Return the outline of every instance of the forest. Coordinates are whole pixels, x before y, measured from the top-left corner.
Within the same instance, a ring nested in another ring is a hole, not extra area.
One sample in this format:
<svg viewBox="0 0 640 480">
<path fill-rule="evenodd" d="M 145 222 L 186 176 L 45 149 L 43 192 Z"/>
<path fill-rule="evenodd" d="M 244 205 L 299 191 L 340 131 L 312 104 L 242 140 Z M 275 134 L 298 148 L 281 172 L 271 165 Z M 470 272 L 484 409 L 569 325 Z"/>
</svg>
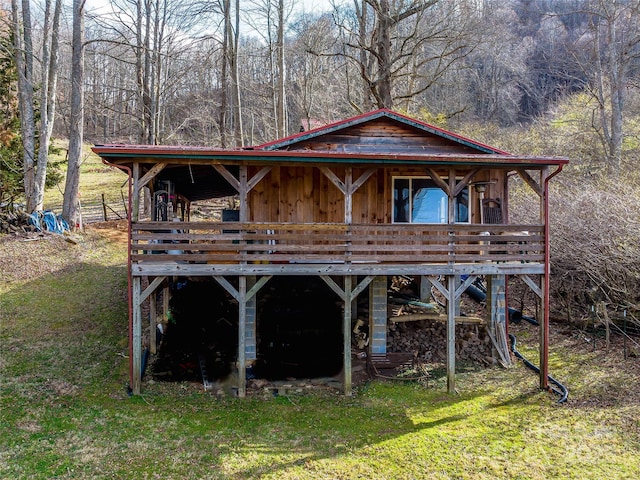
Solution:
<svg viewBox="0 0 640 480">
<path fill-rule="evenodd" d="M 29 211 L 41 209 L 44 189 L 58 182 L 65 193 L 64 217 L 74 219 L 83 144 L 122 143 L 235 147 L 255 145 L 379 108 L 389 108 L 517 154 L 569 156 L 571 164 L 558 179 L 552 199 L 552 264 L 556 316 L 572 320 L 585 319 L 594 305 L 601 302 L 617 314 L 639 315 L 640 309 L 640 111 L 640 0 L 332 0 L 304 6 L 293 0 L 93 0 L 2 0 L 0 12 L 0 136 L 1 174 L 0 203 L 6 206 L 23 200 Z M 68 140 L 66 181 L 48 161 L 53 138 Z"/>
</svg>

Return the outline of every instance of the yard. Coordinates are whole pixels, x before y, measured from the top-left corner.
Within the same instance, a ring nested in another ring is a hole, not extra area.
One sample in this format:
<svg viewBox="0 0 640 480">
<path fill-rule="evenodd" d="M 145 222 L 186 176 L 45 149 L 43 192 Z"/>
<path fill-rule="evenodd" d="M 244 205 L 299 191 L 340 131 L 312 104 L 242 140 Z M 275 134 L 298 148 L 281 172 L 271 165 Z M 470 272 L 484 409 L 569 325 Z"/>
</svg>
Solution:
<svg viewBox="0 0 640 480">
<path fill-rule="evenodd" d="M 556 323 L 552 324 L 550 373 L 570 389 L 569 402 L 559 405 L 552 394 L 538 391 L 538 377 L 520 363 L 509 369 L 459 367 L 456 396 L 446 394 L 446 380 L 436 369 L 427 383 L 372 381 L 359 385 L 351 399 L 331 389 L 298 389 L 282 395 L 261 392 L 244 399 L 214 396 L 195 383 L 144 382 L 142 396 L 127 395 L 128 371 L 125 224 L 110 223 L 91 227 L 71 243 L 61 236 L 0 236 L 0 376 L 1 380 L 0 477 L 13 479 L 86 478 L 142 478 L 415 479 L 537 479 L 560 478 L 593 479 L 640 479 L 640 361 L 636 355 L 624 359 L 619 336 L 607 352 L 599 338 L 594 349 L 591 335 Z M 521 351 L 536 363 L 537 334 L 530 325 L 513 326 Z"/>
</svg>

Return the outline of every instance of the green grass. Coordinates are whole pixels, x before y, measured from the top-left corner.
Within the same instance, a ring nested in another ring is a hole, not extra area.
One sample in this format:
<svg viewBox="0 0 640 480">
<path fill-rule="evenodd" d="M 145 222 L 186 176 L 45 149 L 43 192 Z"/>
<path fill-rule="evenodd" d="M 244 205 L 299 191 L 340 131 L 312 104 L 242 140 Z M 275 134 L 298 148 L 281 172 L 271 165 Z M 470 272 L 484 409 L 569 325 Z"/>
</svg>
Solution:
<svg viewBox="0 0 640 480">
<path fill-rule="evenodd" d="M 83 147 L 83 160 L 80 170 L 81 175 L 80 192 L 80 201 L 84 204 L 93 204 L 101 202 L 103 193 L 108 204 L 122 204 L 121 188 L 126 198 L 128 193 L 126 185 L 122 185 L 128 180 L 126 174 L 116 168 L 104 164 L 100 158 L 92 152 L 90 144 Z M 64 174 L 61 182 L 56 186 L 46 189 L 44 199 L 45 208 L 50 208 L 62 205 L 65 185 Z M 55 140 L 56 147 L 60 149 L 59 153 L 52 155 L 51 160 L 55 162 L 65 160 L 67 154 L 68 142 L 60 140 Z M 66 168 L 66 162 L 63 166 L 63 172 Z"/>
<path fill-rule="evenodd" d="M 0 477 L 10 479 L 90 478 L 235 479 L 535 479 L 564 478 L 587 479 L 640 479 L 640 398 L 629 393 L 638 390 L 637 359 L 622 360 L 622 355 L 590 349 L 580 335 L 556 337 L 552 343 L 551 372 L 571 389 L 570 402 L 560 406 L 553 396 L 537 389 L 537 377 L 519 364 L 510 369 L 461 368 L 457 379 L 458 395 L 447 395 L 444 379 L 438 374 L 428 384 L 371 382 L 358 388 L 351 399 L 327 390 L 284 396 L 262 395 L 244 399 L 217 398 L 191 383 L 144 383 L 142 396 L 127 396 L 127 336 L 125 247 L 112 245 L 97 232 L 89 232 L 81 244 L 30 242 L 20 246 L 42 254 L 46 269 L 32 267 L 35 275 L 11 277 L 0 285 L 1 396 L 0 401 Z M 518 327 L 519 349 L 535 360 L 535 336 L 526 325 Z M 56 263 L 47 262 L 47 254 L 59 256 Z"/>
</svg>

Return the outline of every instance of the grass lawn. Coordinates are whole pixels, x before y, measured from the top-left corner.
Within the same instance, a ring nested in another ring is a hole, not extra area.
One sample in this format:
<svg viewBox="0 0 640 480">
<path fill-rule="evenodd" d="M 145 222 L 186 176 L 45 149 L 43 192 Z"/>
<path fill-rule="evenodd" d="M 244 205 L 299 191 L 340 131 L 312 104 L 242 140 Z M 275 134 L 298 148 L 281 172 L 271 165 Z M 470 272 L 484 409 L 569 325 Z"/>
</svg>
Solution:
<svg viewBox="0 0 640 480">
<path fill-rule="evenodd" d="M 80 168 L 81 176 L 79 191 L 81 205 L 94 205 L 102 203 L 102 194 L 107 204 L 117 208 L 123 204 L 123 196 L 127 196 L 128 192 L 126 183 L 127 175 L 116 168 L 104 164 L 100 158 L 91 151 L 90 145 L 83 145 L 83 160 Z M 57 213 L 61 213 L 61 207 L 63 203 L 63 194 L 65 186 L 64 173 L 59 184 L 45 191 L 44 200 L 44 209 L 52 209 Z M 51 161 L 55 163 L 65 160 L 67 155 L 68 144 L 66 140 L 56 139 L 55 144 L 60 150 L 51 156 Z M 62 167 L 63 173 L 66 168 L 64 163 Z M 111 215 L 112 219 L 117 217 Z"/>
<path fill-rule="evenodd" d="M 129 397 L 126 392 L 128 360 L 127 339 L 126 258 L 124 245 L 113 241 L 114 229 L 89 229 L 79 244 L 72 244 L 55 235 L 32 241 L 0 235 L 0 267 L 4 276 L 0 288 L 0 477 L 10 479 L 90 478 L 187 479 L 269 479 L 640 479 L 640 383 L 638 358 L 623 359 L 621 349 L 592 349 L 584 334 L 553 325 L 551 373 L 570 388 L 569 402 L 557 405 L 553 395 L 537 390 L 537 377 L 519 363 L 509 369 L 461 369 L 458 376 L 459 395 L 447 395 L 444 379 L 436 377 L 427 384 L 372 381 L 357 388 L 355 396 L 349 399 L 329 390 L 275 397 L 271 395 L 243 399 L 217 398 L 191 383 L 144 383 L 142 396 Z M 516 327 L 520 349 L 535 362 L 535 333 L 529 325 Z"/>
</svg>

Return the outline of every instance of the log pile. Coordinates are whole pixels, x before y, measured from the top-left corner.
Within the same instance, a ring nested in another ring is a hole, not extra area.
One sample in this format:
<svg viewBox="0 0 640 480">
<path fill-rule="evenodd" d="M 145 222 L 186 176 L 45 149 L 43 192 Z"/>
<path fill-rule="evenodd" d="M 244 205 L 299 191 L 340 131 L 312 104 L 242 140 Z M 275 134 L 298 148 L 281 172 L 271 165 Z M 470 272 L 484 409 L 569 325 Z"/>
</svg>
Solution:
<svg viewBox="0 0 640 480">
<path fill-rule="evenodd" d="M 405 352 L 413 354 L 414 361 L 424 363 L 441 363 L 446 361 L 446 314 L 435 314 L 430 310 L 412 306 L 403 306 L 400 312 L 395 306 L 390 309 L 389 315 L 387 345 L 388 352 Z M 487 331 L 486 323 L 480 321 L 479 317 L 456 317 L 456 359 L 489 365 L 493 363 L 491 341 Z M 414 317 L 415 321 L 405 321 Z"/>
<path fill-rule="evenodd" d="M 11 234 L 17 234 L 28 233 L 37 231 L 36 227 L 29 222 L 29 215 L 22 211 L 18 211 L 14 212 L 10 211 L 0 211 L 0 233 Z"/>
</svg>

